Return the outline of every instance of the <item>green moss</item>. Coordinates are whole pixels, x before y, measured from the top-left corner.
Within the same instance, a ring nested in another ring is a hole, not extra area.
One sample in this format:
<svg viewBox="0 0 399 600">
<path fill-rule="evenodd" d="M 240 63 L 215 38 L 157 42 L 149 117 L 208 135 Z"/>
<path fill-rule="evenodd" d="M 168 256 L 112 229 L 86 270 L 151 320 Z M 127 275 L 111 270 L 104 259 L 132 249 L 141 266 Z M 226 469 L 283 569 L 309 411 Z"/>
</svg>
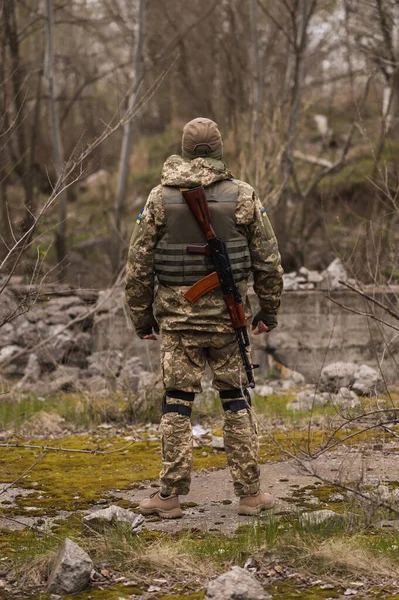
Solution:
<svg viewBox="0 0 399 600">
<path fill-rule="evenodd" d="M 317 586 L 308 587 L 307 583 L 301 583 L 297 580 L 292 581 L 283 581 L 274 583 L 265 587 L 265 590 L 275 598 L 280 598 L 286 600 L 316 600 L 326 598 L 340 598 L 341 594 L 336 590 L 324 590 Z"/>
<path fill-rule="evenodd" d="M 183 594 L 180 592 L 165 595 L 161 595 L 157 596 L 157 599 L 162 600 L 201 600 L 205 598 L 205 591 L 201 590 L 193 593 Z"/>
</svg>

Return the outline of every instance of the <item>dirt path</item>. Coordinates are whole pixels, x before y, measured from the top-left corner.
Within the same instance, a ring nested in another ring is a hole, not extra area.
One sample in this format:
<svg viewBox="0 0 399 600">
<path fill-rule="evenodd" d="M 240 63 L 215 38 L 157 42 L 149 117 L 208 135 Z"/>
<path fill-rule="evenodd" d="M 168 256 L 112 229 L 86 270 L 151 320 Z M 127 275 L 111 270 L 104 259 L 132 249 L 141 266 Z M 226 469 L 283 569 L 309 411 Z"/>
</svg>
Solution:
<svg viewBox="0 0 399 600">
<path fill-rule="evenodd" d="M 193 473 L 192 484 L 189 495 L 180 499 L 184 502 L 196 504 L 185 508 L 183 519 L 170 521 L 148 518 L 146 526 L 151 529 L 174 532 L 189 528 L 193 528 L 211 532 L 219 531 L 225 534 L 233 534 L 239 526 L 250 522 L 250 518 L 237 516 L 237 500 L 234 496 L 230 474 L 228 469 L 211 471 L 198 471 Z M 324 455 L 312 463 L 312 468 L 321 476 L 327 479 L 351 482 L 358 481 L 363 474 L 364 483 L 372 487 L 399 481 L 399 458 L 397 453 L 388 451 L 369 451 L 365 454 L 344 449 L 330 454 Z M 306 503 L 321 508 L 326 508 L 325 502 L 317 502 L 317 496 L 312 495 L 314 488 L 304 491 L 302 498 L 297 494 L 307 486 L 320 486 L 320 482 L 315 476 L 302 473 L 294 461 L 290 460 L 285 462 L 265 464 L 261 466 L 261 478 L 263 490 L 272 493 L 276 499 L 275 513 L 300 509 L 304 498 Z M 118 497 L 136 503 L 153 491 L 158 485 L 154 482 L 146 482 L 143 488 L 112 493 Z M 334 498 L 339 490 L 331 490 L 330 496 Z"/>
</svg>

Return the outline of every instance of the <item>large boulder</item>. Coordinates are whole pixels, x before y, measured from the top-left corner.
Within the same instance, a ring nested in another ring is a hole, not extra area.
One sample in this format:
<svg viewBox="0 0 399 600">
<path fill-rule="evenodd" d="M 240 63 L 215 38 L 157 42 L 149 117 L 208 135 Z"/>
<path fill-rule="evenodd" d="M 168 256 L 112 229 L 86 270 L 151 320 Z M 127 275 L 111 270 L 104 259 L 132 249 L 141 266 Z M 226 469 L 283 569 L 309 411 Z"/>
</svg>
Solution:
<svg viewBox="0 0 399 600">
<path fill-rule="evenodd" d="M 320 387 L 322 391 L 338 393 L 341 387 L 350 388 L 355 379 L 355 375 L 358 369 L 358 365 L 347 362 L 340 361 L 330 364 L 323 368 L 320 379 Z"/>
<path fill-rule="evenodd" d="M 269 600 L 271 597 L 263 589 L 260 583 L 245 569 L 235 566 L 231 570 L 219 576 L 215 579 L 210 581 L 206 588 L 206 600 Z"/>
<path fill-rule="evenodd" d="M 381 375 L 373 368 L 367 365 L 361 365 L 358 369 L 355 374 L 354 382 L 352 383 L 351 388 L 356 394 L 361 395 L 365 395 L 376 394 L 378 386 L 381 381 Z"/>
<path fill-rule="evenodd" d="M 73 594 L 84 590 L 89 585 L 91 572 L 93 568 L 93 564 L 88 554 L 74 542 L 67 537 L 55 559 L 48 581 L 47 589 L 49 593 L 60 594 Z"/>
</svg>

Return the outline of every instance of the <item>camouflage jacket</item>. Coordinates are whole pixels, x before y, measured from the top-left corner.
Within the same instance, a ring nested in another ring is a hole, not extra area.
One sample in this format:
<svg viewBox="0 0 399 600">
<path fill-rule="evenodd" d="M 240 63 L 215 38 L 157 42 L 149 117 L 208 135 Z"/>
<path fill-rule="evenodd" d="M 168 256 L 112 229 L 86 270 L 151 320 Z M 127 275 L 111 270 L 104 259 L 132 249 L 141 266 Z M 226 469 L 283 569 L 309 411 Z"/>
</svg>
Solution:
<svg viewBox="0 0 399 600">
<path fill-rule="evenodd" d="M 152 190 L 144 207 L 138 218 L 130 243 L 126 272 L 125 289 L 127 302 L 136 332 L 140 337 L 155 324 L 154 314 L 161 330 L 186 331 L 231 332 L 230 320 L 220 290 L 217 289 L 203 296 L 195 305 L 191 305 L 182 295 L 188 288 L 164 285 L 157 282 L 153 263 L 156 244 L 162 239 L 165 221 L 162 186 L 191 187 L 202 185 L 206 186 L 221 180 L 233 178 L 231 173 L 221 161 L 199 158 L 189 161 L 185 160 L 179 156 L 173 155 L 167 159 L 163 167 L 161 184 Z M 237 226 L 247 237 L 251 258 L 251 265 L 254 281 L 254 290 L 259 299 L 261 309 L 267 312 L 276 313 L 280 303 L 279 299 L 282 291 L 282 271 L 277 241 L 267 215 L 253 189 L 249 184 L 235 180 L 238 185 L 238 195 L 235 214 Z M 252 315 L 247 296 L 247 281 L 243 281 L 238 284 L 246 306 L 247 319 Z"/>
</svg>

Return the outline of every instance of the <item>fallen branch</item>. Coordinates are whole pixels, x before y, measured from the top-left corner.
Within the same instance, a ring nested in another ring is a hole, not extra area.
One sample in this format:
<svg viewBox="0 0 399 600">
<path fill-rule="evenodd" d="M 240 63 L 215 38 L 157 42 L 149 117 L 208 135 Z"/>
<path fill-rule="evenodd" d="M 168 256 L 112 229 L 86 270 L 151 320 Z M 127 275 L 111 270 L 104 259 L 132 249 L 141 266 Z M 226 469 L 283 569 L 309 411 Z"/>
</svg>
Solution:
<svg viewBox="0 0 399 600">
<path fill-rule="evenodd" d="M 90 450 L 91 449 L 82 449 L 70 448 L 58 447 L 46 446 L 35 444 L 4 443 L 0 443 L 0 447 L 7 448 L 34 449 L 38 449 L 42 450 L 46 452 L 51 451 L 60 452 L 75 453 L 79 453 L 97 455 L 108 455 L 117 453 L 122 452 L 126 450 L 134 444 L 138 442 L 138 440 L 134 440 L 127 445 L 115 450 L 109 451 L 102 451 L 98 448 Z"/>
</svg>

